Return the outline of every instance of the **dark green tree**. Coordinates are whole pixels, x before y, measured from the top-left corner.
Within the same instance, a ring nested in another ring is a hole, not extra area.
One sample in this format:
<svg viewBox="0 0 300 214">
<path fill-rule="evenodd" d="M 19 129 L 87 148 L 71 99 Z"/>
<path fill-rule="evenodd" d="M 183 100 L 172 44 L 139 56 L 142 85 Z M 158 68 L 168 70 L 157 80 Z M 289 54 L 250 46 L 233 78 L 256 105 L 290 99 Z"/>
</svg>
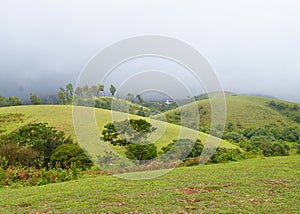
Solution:
<svg viewBox="0 0 300 214">
<path fill-rule="evenodd" d="M 129 144 L 146 140 L 149 135 L 154 131 L 157 130 L 150 123 L 145 120 L 141 119 L 132 119 L 128 120 L 127 118 L 127 120 L 111 123 L 106 124 L 102 132 L 103 138 L 103 140 L 112 144 L 113 145 L 125 146 Z"/>
<path fill-rule="evenodd" d="M 162 151 L 165 153 L 169 152 L 169 155 L 171 159 L 177 159 L 186 160 L 187 158 L 198 157 L 200 156 L 202 152 L 204 147 L 200 140 L 198 138 L 195 143 L 192 140 L 188 139 L 180 139 L 178 140 L 173 140 L 173 142 L 169 144 L 165 147 L 162 147 Z"/>
<path fill-rule="evenodd" d="M 98 84 L 97 87 L 97 94 L 96 94 L 98 97 L 101 91 L 105 97 L 104 86 L 103 84 Z"/>
<path fill-rule="evenodd" d="M 73 100 L 73 85 L 70 83 L 66 85 L 66 91 L 65 89 L 67 102 L 69 104 L 71 104 Z"/>
<path fill-rule="evenodd" d="M 6 142 L 10 143 L 11 142 L 17 143 L 19 146 L 23 146 L 32 149 L 38 153 L 38 158 L 41 163 L 42 167 L 47 167 L 50 162 L 50 157 L 53 152 L 59 145 L 66 144 L 72 144 L 73 142 L 70 137 L 66 138 L 64 132 L 58 131 L 53 127 L 49 127 L 47 123 L 33 123 L 22 127 L 15 132 L 10 134 L 3 139 L 4 143 Z"/>
<path fill-rule="evenodd" d="M 126 151 L 125 154 L 127 157 L 128 158 L 136 160 L 149 160 L 154 158 L 157 157 L 157 149 L 155 145 L 153 144 L 141 144 L 143 145 L 135 144 L 130 144 L 126 147 Z"/>
<path fill-rule="evenodd" d="M 112 123 L 105 124 L 102 134 L 103 140 L 110 143 L 115 146 L 126 146 L 126 156 L 129 158 L 139 160 L 147 160 L 157 156 L 157 152 L 155 144 L 150 144 L 146 142 L 146 140 L 152 132 L 156 130 L 150 123 L 145 120 L 141 119 L 134 119 L 126 120 Z"/>
<path fill-rule="evenodd" d="M 73 165 L 84 170 L 90 168 L 93 164 L 91 160 L 89 158 L 85 153 L 82 148 L 75 144 L 64 144 L 57 147 L 52 154 L 50 158 L 52 166 L 56 166 L 58 164 L 63 168 L 69 168 Z"/>
<path fill-rule="evenodd" d="M 116 91 L 116 87 L 115 86 L 111 84 L 110 87 L 110 91 L 112 95 L 113 96 L 114 96 Z"/>
<path fill-rule="evenodd" d="M 138 101 L 139 104 L 142 104 L 144 101 L 142 97 L 140 97 L 142 96 L 138 94 L 136 97 Z"/>
</svg>

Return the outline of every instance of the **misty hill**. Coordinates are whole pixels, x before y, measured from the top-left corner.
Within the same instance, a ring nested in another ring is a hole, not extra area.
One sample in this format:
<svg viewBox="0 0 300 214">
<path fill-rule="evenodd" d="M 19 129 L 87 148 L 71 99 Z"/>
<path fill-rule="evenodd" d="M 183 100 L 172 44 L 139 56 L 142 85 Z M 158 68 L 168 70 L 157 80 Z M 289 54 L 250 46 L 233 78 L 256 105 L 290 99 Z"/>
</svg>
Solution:
<svg viewBox="0 0 300 214">
<path fill-rule="evenodd" d="M 254 127 L 253 128 L 263 127 L 270 124 L 276 124 L 282 126 L 296 126 L 300 127 L 300 104 L 298 104 L 266 97 L 250 96 L 239 95 L 231 93 L 226 93 L 226 106 L 227 110 L 226 124 L 232 126 L 237 129 Z M 207 95 L 200 95 L 196 103 L 199 111 L 201 126 L 204 127 L 209 127 L 211 122 L 211 105 Z M 166 117 L 167 121 L 174 124 L 180 125 L 181 121 L 181 115 L 179 109 L 174 109 L 163 113 Z M 182 111 L 191 112 L 190 110 L 193 104 L 192 103 L 181 106 Z M 194 114 L 184 115 L 192 120 L 195 115 Z M 193 123 L 188 126 L 195 129 L 200 127 L 193 127 Z M 158 115 L 154 117 L 158 119 L 162 116 Z"/>
</svg>

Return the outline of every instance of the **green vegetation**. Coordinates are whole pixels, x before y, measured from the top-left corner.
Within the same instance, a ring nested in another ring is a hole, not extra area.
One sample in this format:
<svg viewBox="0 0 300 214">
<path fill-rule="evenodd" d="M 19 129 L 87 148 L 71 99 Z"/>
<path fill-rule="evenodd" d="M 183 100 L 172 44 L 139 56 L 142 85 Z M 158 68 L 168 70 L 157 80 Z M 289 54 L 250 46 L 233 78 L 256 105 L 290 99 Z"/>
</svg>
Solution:
<svg viewBox="0 0 300 214">
<path fill-rule="evenodd" d="M 104 213 L 127 213 L 131 212 L 144 213 L 261 213 L 297 213 L 300 209 L 299 201 L 300 197 L 300 170 L 299 166 L 300 156 L 291 156 L 289 157 L 282 157 L 259 159 L 254 159 L 231 163 L 223 164 L 202 165 L 190 167 L 180 167 L 165 175 L 155 179 L 134 181 L 121 179 L 111 176 L 99 176 L 67 182 L 36 187 L 26 187 L 17 189 L 5 188 L 0 189 L 0 212 L 21 213 L 44 213 L 51 212 L 58 213 L 73 212 Z"/>
<path fill-rule="evenodd" d="M 227 125 L 231 124 L 232 127 L 236 129 L 247 128 L 260 128 L 273 123 L 277 125 L 284 126 L 299 126 L 298 123 L 283 115 L 277 110 L 270 108 L 269 103 L 273 100 L 270 98 L 249 96 L 233 95 L 228 94 L 226 97 Z M 211 121 L 211 108 L 210 101 L 207 99 L 196 101 L 200 115 L 201 126 L 200 128 L 204 130 L 209 130 Z M 174 109 L 163 113 L 166 117 L 168 122 L 179 125 L 181 124 L 180 117 L 180 112 L 178 109 Z M 192 104 L 186 104 L 188 105 L 181 106 L 182 112 L 190 112 L 184 116 L 190 119 L 191 122 L 195 115 L 191 111 Z M 280 101 L 280 103 L 284 103 L 290 106 L 296 106 L 300 107 L 300 104 L 292 104 L 288 102 L 284 101 Z M 193 123 L 187 126 L 197 129 L 200 127 L 193 127 Z M 155 118 L 160 119 L 159 114 Z"/>
<path fill-rule="evenodd" d="M 125 154 L 129 159 L 138 160 L 149 160 L 157 157 L 157 149 L 155 145 L 146 141 L 149 135 L 156 130 L 150 123 L 145 120 L 141 119 L 129 119 L 131 120 L 126 119 L 126 120 L 106 124 L 102 132 L 103 140 L 115 146 L 125 146 L 126 150 Z"/>
<path fill-rule="evenodd" d="M 0 94 L 0 107 L 11 106 L 12 106 L 22 105 L 22 101 L 19 98 L 15 96 L 11 96 L 8 98 L 5 97 Z"/>
<path fill-rule="evenodd" d="M 30 101 L 32 105 L 38 105 L 42 104 L 42 99 L 37 96 L 36 94 L 30 93 Z"/>
<path fill-rule="evenodd" d="M 74 144 L 70 137 L 66 138 L 64 133 L 61 131 L 58 132 L 55 128 L 49 126 L 45 123 L 32 123 L 21 127 L 17 130 L 6 135 L 2 135 L 0 139 L 0 186 L 5 185 L 39 185 L 54 182 L 70 180 L 72 178 L 77 178 L 77 170 L 85 170 L 92 166 L 92 162 L 78 145 Z M 60 175 L 65 174 L 65 176 L 57 176 Z"/>
</svg>

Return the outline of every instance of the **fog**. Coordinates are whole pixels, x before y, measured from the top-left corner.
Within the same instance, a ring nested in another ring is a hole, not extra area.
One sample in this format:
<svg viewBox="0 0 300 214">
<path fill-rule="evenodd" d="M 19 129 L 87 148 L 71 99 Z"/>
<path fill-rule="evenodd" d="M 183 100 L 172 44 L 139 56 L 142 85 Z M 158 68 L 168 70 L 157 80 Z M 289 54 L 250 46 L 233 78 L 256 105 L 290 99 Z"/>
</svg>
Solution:
<svg viewBox="0 0 300 214">
<path fill-rule="evenodd" d="M 171 37 L 185 42 L 195 48 L 206 58 L 217 74 L 224 90 L 247 94 L 263 94 L 300 103 L 300 59 L 300 5 L 299 1 L 286 0 L 242 1 L 237 0 L 187 1 L 172 0 L 158 1 L 139 1 L 135 0 L 121 1 L 30 1 L 1 1 L 0 17 L 0 93 L 5 96 L 15 95 L 27 100 L 31 91 L 41 96 L 57 93 L 58 88 L 70 82 L 75 83 L 80 73 L 86 65 L 98 52 L 116 42 L 131 37 L 143 35 L 159 35 Z M 193 87 L 193 94 L 204 92 L 199 87 Z M 193 84 L 193 80 L 185 79 L 187 83 Z M 119 82 L 117 75 L 116 79 L 110 81 Z M 180 71 L 174 69 L 175 74 Z M 155 67 L 159 67 L 159 62 Z"/>
</svg>

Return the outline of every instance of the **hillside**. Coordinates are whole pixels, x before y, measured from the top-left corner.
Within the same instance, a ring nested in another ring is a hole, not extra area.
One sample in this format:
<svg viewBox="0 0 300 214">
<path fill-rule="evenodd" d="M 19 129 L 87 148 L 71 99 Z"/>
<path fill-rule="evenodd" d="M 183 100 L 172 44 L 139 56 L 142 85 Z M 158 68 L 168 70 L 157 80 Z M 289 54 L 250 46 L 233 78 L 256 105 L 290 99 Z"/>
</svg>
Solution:
<svg viewBox="0 0 300 214">
<path fill-rule="evenodd" d="M 228 93 L 226 97 L 227 119 L 227 126 L 230 122 L 235 128 L 241 128 L 254 127 L 256 128 L 263 127 L 272 123 L 287 126 L 300 126 L 300 124 L 283 114 L 279 111 L 273 108 L 268 105 L 274 99 L 270 98 L 250 96 L 245 96 L 232 94 Z M 202 100 L 196 101 L 199 110 L 201 127 L 202 126 L 210 127 L 211 109 L 210 102 L 207 98 Z M 168 122 L 175 124 L 180 125 L 180 113 L 178 109 L 174 109 L 163 113 L 166 117 Z M 284 101 L 278 100 L 274 101 L 285 104 L 289 106 L 297 106 L 298 109 L 296 113 L 300 115 L 300 104 L 292 103 Z M 189 112 L 192 104 L 188 104 L 181 107 L 183 111 Z M 194 117 L 193 113 L 188 115 L 185 115 L 193 121 L 192 118 Z M 193 127 L 193 123 L 188 126 L 197 129 L 197 127 Z M 158 119 L 162 116 L 158 115 L 154 118 Z"/>
<path fill-rule="evenodd" d="M 0 108 L 0 130 L 2 130 L 2 134 L 8 133 L 17 129 L 17 128 L 29 123 L 38 122 L 46 122 L 60 130 L 64 131 L 69 137 L 69 135 L 76 141 L 76 135 L 73 127 L 72 106 L 54 105 L 43 105 L 39 106 L 28 106 L 6 107 Z M 85 143 L 84 148 L 93 156 L 97 154 L 101 150 L 99 142 L 100 134 L 105 124 L 111 122 L 112 116 L 126 116 L 125 114 L 118 112 L 114 112 L 112 115 L 112 111 L 102 109 L 85 107 L 76 107 L 77 111 L 75 112 L 79 113 L 82 120 L 86 119 L 90 114 L 94 114 L 97 125 L 97 128 L 93 127 L 91 123 L 84 123 L 81 128 L 79 122 L 77 127 L 78 127 L 86 133 L 83 138 L 83 142 Z M 195 132 L 194 130 L 182 127 L 172 124 L 166 124 L 163 122 L 155 120 L 151 120 L 152 126 L 159 128 L 151 137 L 155 142 L 158 149 L 172 142 L 173 139 L 177 139 L 179 135 L 182 138 L 189 138 L 198 135 L 198 138 L 204 143 L 208 140 L 208 135 L 201 132 Z M 226 141 L 222 140 L 220 147 L 236 148 L 236 146 Z M 115 150 L 122 153 L 123 149 L 119 147 L 114 147 Z M 134 115 L 129 115 L 133 118 L 145 118 Z M 218 138 L 210 137 L 212 141 Z"/>
<path fill-rule="evenodd" d="M 149 180 L 124 180 L 111 176 L 99 176 L 61 183 L 42 186 L 17 188 L 0 188 L 0 212 L 19 213 L 90 213 L 194 213 L 288 213 L 298 213 L 300 209 L 300 196 L 299 192 L 300 186 L 300 169 L 299 165 L 300 155 L 296 156 L 246 160 L 239 162 L 223 164 L 204 165 L 176 168 L 168 174 L 158 178 Z"/>
</svg>

